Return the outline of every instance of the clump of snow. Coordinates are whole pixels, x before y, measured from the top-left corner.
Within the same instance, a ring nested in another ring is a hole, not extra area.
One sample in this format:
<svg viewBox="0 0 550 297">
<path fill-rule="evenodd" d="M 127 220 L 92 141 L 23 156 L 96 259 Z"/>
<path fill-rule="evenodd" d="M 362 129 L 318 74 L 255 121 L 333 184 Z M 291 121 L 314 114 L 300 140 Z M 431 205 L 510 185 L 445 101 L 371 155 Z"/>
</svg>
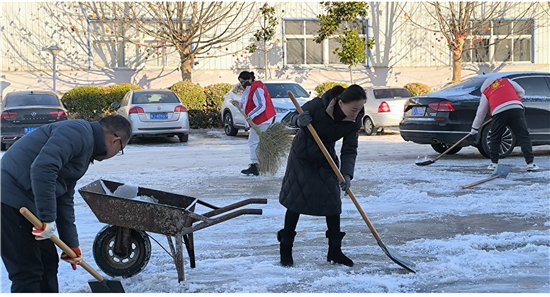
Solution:
<svg viewBox="0 0 550 297">
<path fill-rule="evenodd" d="M 117 188 L 113 194 L 114 196 L 126 198 L 132 198 L 137 196 L 138 192 L 138 186 L 133 185 L 129 184 L 123 184 Z"/>
</svg>

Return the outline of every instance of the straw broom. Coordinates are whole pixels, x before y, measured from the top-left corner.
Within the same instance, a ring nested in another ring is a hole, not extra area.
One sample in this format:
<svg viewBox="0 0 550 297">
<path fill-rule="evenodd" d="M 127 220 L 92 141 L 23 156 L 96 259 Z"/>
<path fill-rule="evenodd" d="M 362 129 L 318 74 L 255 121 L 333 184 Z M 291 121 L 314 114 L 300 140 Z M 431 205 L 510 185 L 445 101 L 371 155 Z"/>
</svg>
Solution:
<svg viewBox="0 0 550 297">
<path fill-rule="evenodd" d="M 235 106 L 245 118 L 250 126 L 259 136 L 259 143 L 256 150 L 259 163 L 259 172 L 262 174 L 267 174 L 274 175 L 278 170 L 283 160 L 286 159 L 289 148 L 292 141 L 292 138 L 290 134 L 290 130 L 281 122 L 274 123 L 265 131 L 261 131 L 259 127 L 250 119 L 240 107 L 235 105 Z"/>
</svg>

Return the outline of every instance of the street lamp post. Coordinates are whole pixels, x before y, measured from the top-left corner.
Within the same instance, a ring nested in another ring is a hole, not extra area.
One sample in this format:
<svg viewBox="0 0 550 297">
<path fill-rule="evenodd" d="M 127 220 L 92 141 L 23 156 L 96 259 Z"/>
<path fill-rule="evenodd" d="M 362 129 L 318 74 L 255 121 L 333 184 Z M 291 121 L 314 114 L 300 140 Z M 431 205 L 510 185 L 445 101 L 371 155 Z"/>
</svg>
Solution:
<svg viewBox="0 0 550 297">
<path fill-rule="evenodd" d="M 55 94 L 56 90 L 56 55 L 63 50 L 56 45 L 53 45 L 46 49 L 53 55 L 53 91 Z"/>
</svg>

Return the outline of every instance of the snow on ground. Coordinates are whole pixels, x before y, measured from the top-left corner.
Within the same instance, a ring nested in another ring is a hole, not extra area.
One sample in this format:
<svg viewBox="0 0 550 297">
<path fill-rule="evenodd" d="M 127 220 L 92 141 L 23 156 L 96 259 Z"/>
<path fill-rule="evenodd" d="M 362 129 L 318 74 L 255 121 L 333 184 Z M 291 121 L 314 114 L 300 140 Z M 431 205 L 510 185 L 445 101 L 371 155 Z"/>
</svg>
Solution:
<svg viewBox="0 0 550 297">
<path fill-rule="evenodd" d="M 349 198 L 343 197 L 342 230 L 347 233 L 341 249 L 356 263 L 352 268 L 326 263 L 327 240 L 324 236 L 326 225 L 323 217 L 302 216 L 298 224 L 294 252 L 295 267 L 290 268 L 280 267 L 276 232 L 282 227 L 285 210 L 277 201 L 285 166 L 274 176 L 247 177 L 239 173 L 248 163 L 248 149 L 245 134 L 227 138 L 220 130 L 209 131 L 194 131 L 188 142 L 144 140 L 126 147 L 124 155 L 91 165 L 89 171 L 78 183 L 77 189 L 100 178 L 193 197 L 221 207 L 249 198 L 268 198 L 268 204 L 251 204 L 245 207 L 263 209 L 263 215 L 244 215 L 194 232 L 196 268 L 190 268 L 188 255 L 185 251 L 185 281 L 178 283 L 174 260 L 155 242 L 151 240 L 152 256 L 144 270 L 131 278 L 119 278 L 127 292 L 214 293 L 326 293 L 333 292 L 356 293 L 482 293 L 548 293 L 550 289 L 550 209 L 549 198 L 550 146 L 535 147 L 535 161 L 542 169 L 538 172 L 527 172 L 519 149 L 499 163 L 513 168 L 508 176 L 464 190 L 460 187 L 485 178 L 492 173 L 485 169 L 490 162 L 470 146 L 455 155 L 445 156 L 432 165 L 420 167 L 413 164 L 418 160 L 438 156 L 429 146 L 404 142 L 398 133 L 370 137 L 361 136 L 354 180 L 351 188 L 385 245 L 402 257 L 415 264 L 416 274 L 407 272 L 384 254 Z M 97 232 L 103 227 L 78 193 L 75 198 L 77 225 L 84 259 L 108 279 L 113 279 L 99 270 L 93 259 L 92 246 Z M 82 269 L 72 270 L 68 264 L 60 263 L 59 281 L 61 292 L 91 292 L 87 282 L 92 277 Z M 10 292 L 10 282 L 2 264 L 1 292 Z M 167 249 L 168 245 L 165 235 L 148 233 Z M 196 213 L 209 211 L 197 207 Z"/>
</svg>

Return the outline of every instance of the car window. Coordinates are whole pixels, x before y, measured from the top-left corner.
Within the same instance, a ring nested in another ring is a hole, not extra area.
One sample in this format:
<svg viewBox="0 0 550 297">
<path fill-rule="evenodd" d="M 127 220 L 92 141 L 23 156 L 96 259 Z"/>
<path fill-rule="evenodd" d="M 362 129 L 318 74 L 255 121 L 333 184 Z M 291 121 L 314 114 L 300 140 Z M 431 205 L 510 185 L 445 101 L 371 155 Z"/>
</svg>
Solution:
<svg viewBox="0 0 550 297">
<path fill-rule="evenodd" d="M 406 89 L 402 88 L 401 89 L 397 88 L 393 89 L 377 89 L 373 90 L 375 98 L 378 99 L 382 99 L 380 98 L 387 99 L 397 99 L 402 98 L 413 97 L 412 93 Z"/>
<path fill-rule="evenodd" d="M 181 103 L 180 101 L 175 94 L 171 93 L 134 93 L 132 101 L 133 104 L 148 104 L 169 103 Z"/>
<path fill-rule="evenodd" d="M 5 107 L 29 106 L 60 106 L 59 100 L 55 96 L 47 94 L 22 94 L 20 95 L 11 95 L 6 98 Z"/>
<path fill-rule="evenodd" d="M 526 77 L 514 79 L 514 81 L 520 85 L 524 89 L 526 94 L 525 96 L 539 96 L 550 97 L 550 91 L 547 83 L 545 77 Z"/>
<path fill-rule="evenodd" d="M 295 97 L 309 97 L 309 93 L 298 84 L 286 83 L 269 83 L 271 84 L 266 84 L 269 94 L 272 99 L 281 98 L 289 98 L 287 92 L 290 91 L 294 94 Z"/>
<path fill-rule="evenodd" d="M 481 94 L 480 89 L 482 85 L 486 78 L 469 78 L 471 79 L 467 79 L 460 82 L 451 84 L 441 89 L 441 91 L 445 90 L 446 91 L 459 93 L 461 94 L 466 92 L 472 95 L 481 96 Z"/>
</svg>

